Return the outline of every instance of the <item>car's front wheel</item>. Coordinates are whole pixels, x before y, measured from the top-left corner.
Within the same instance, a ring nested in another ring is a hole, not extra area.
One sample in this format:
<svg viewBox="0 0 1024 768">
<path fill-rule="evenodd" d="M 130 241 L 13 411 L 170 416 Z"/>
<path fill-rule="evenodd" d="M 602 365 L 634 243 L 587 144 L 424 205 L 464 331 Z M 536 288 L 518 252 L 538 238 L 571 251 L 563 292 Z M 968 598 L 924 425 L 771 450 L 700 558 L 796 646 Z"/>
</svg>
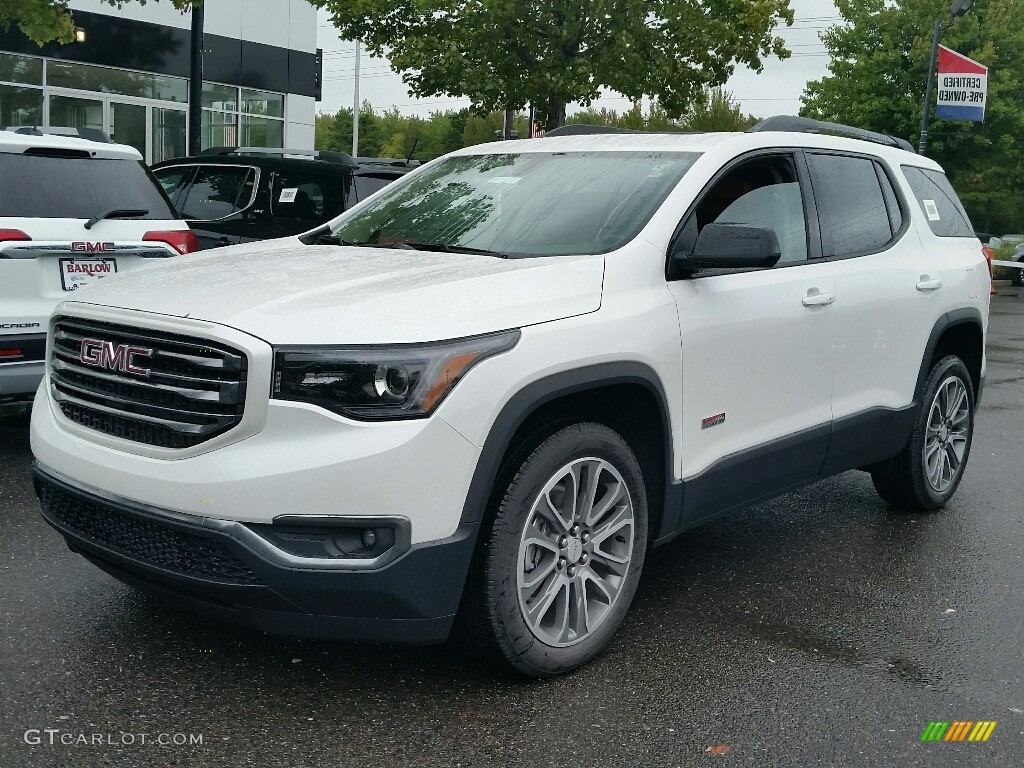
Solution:
<svg viewBox="0 0 1024 768">
<path fill-rule="evenodd" d="M 644 480 L 638 461 L 624 439 L 608 427 L 594 423 L 579 423 L 559 429 L 524 457 L 521 452 L 505 470 L 501 499 L 481 534 L 481 547 L 475 560 L 468 593 L 468 617 L 476 634 L 505 662 L 526 676 L 545 677 L 567 672 L 589 661 L 607 645 L 624 619 L 636 589 L 644 561 L 647 543 L 648 515 Z"/>
<path fill-rule="evenodd" d="M 975 396 L 972 380 L 966 367 L 959 357 L 946 356 L 934 364 L 926 381 L 913 431 L 906 447 L 893 459 L 872 468 L 872 480 L 880 496 L 895 507 L 915 511 L 935 510 L 945 505 L 959 487 L 969 456 L 973 436 Z"/>
<path fill-rule="evenodd" d="M 1020 268 L 1009 268 L 1012 273 L 1011 280 L 1013 286 L 1020 287 L 1024 287 L 1024 256 L 1016 262 L 1021 265 Z"/>
</svg>

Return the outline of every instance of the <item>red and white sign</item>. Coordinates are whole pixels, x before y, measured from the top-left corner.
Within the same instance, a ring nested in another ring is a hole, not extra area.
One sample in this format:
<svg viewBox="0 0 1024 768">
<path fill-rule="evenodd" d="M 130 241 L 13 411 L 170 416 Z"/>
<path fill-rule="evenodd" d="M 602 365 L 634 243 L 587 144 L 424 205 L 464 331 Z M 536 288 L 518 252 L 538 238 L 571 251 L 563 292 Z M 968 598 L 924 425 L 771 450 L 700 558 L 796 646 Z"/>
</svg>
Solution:
<svg viewBox="0 0 1024 768">
<path fill-rule="evenodd" d="M 936 117 L 940 119 L 983 122 L 987 97 L 987 84 L 988 68 L 944 46 L 940 46 L 939 51 Z"/>
</svg>

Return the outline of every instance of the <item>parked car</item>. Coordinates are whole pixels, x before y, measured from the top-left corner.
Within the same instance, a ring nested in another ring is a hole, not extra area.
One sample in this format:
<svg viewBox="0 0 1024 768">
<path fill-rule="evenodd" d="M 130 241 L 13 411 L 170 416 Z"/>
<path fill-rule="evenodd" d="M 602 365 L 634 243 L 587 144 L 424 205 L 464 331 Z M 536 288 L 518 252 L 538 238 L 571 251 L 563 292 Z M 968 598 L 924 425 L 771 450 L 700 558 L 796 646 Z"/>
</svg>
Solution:
<svg viewBox="0 0 1024 768">
<path fill-rule="evenodd" d="M 74 136 L 78 129 L 0 129 L 0 277 L 0 417 L 23 407 L 33 396 L 43 375 L 46 331 L 49 315 L 62 299 L 108 277 L 150 263 L 196 250 L 195 240 L 186 223 L 179 218 L 135 148 L 109 143 L 99 131 Z"/>
<path fill-rule="evenodd" d="M 55 310 L 48 378 L 34 409 L 31 434 L 42 513 L 76 551 L 124 581 L 202 612 L 281 634 L 420 643 L 444 641 L 458 612 L 480 647 L 527 676 L 545 677 L 577 668 L 600 652 L 617 632 L 634 596 L 648 550 L 711 518 L 851 469 L 866 470 L 881 497 L 898 510 L 938 510 L 954 495 L 965 473 L 984 376 L 990 276 L 978 240 L 942 168 L 889 137 L 801 119 L 779 117 L 735 134 L 569 135 L 470 147 L 425 165 L 308 235 L 243 246 L 109 281 Z"/>
<path fill-rule="evenodd" d="M 1024 287 L 1024 267 L 1017 269 L 1010 268 L 1012 273 L 1011 278 L 1012 284 L 1017 287 Z M 1024 265 L 1024 242 L 1017 246 L 1012 255 L 1011 260 Z"/>
<path fill-rule="evenodd" d="M 194 156 L 170 160 L 154 165 L 154 172 L 178 211 L 189 222 L 203 249 L 299 234 L 323 224 L 416 167 L 412 162 L 361 158 L 359 162 L 345 153 L 321 151 L 215 147 Z"/>
</svg>

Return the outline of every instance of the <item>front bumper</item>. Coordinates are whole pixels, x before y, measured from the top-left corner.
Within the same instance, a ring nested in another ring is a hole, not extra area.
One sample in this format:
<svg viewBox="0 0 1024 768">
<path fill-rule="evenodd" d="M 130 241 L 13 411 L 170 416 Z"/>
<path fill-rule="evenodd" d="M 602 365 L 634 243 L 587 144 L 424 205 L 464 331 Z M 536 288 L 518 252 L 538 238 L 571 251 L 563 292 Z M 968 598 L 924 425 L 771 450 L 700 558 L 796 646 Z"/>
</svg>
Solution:
<svg viewBox="0 0 1024 768">
<path fill-rule="evenodd" d="M 476 525 L 462 525 L 447 539 L 409 546 L 397 559 L 373 570 L 309 567 L 286 564 L 268 548 L 255 546 L 248 526 L 237 522 L 205 519 L 153 508 L 82 488 L 37 464 L 34 480 L 45 520 L 64 536 L 70 548 L 122 581 L 200 613 L 284 636 L 421 644 L 440 642 L 447 638 L 458 606 L 476 539 Z"/>
</svg>

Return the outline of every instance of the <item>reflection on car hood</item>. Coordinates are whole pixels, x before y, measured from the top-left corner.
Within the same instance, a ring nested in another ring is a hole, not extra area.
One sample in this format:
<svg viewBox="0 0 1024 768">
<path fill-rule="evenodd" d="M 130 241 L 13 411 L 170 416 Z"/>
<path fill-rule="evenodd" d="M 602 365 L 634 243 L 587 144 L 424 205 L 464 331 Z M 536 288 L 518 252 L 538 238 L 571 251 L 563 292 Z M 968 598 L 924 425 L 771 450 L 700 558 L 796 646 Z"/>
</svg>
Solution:
<svg viewBox="0 0 1024 768">
<path fill-rule="evenodd" d="M 217 249 L 167 260 L 158 265 L 106 279 L 74 296 L 75 301 L 206 320 L 231 326 L 275 344 L 343 344 L 396 343 L 438 340 L 525 326 L 596 311 L 600 306 L 604 267 L 602 255 L 520 259 L 393 249 L 303 245 L 295 238 Z"/>
</svg>

